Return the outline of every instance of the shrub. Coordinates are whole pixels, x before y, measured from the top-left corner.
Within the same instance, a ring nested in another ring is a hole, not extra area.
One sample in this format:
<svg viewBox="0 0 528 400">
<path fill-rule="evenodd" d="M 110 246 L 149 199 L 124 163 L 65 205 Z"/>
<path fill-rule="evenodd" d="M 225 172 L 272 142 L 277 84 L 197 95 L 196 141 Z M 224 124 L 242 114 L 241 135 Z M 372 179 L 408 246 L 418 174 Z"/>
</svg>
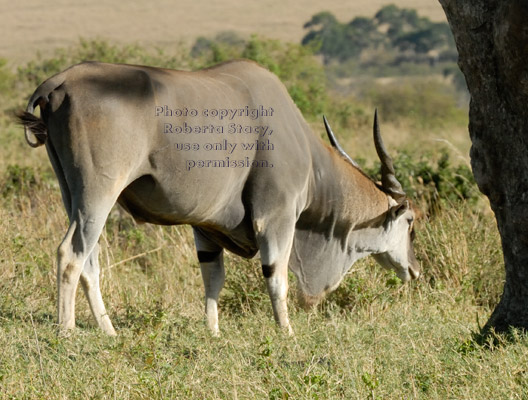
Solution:
<svg viewBox="0 0 528 400">
<path fill-rule="evenodd" d="M 239 57 L 246 44 L 246 40 L 234 32 L 226 31 L 218 34 L 213 38 L 199 37 L 195 42 L 190 51 L 190 56 L 195 59 L 203 59 L 202 63 L 213 65 L 220 62 Z"/>
<path fill-rule="evenodd" d="M 466 165 L 452 165 L 447 152 L 443 149 L 440 156 L 437 160 L 430 154 L 424 154 L 418 160 L 415 154 L 411 155 L 406 152 L 401 152 L 394 158 L 394 165 L 397 177 L 406 193 L 417 202 L 418 206 L 428 214 L 434 214 L 436 210 L 443 207 L 447 204 L 451 204 L 466 200 L 471 205 L 475 205 L 481 196 L 470 168 Z M 365 169 L 369 175 L 381 180 L 379 160 L 372 169 Z"/>
</svg>

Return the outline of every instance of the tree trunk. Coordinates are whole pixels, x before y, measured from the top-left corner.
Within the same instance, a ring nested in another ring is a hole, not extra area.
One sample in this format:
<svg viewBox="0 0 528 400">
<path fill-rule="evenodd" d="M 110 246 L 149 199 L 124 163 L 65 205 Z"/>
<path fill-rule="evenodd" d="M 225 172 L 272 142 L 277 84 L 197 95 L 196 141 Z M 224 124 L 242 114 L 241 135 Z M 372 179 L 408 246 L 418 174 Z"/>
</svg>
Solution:
<svg viewBox="0 0 528 400">
<path fill-rule="evenodd" d="M 485 333 L 493 328 L 498 332 L 508 331 L 509 327 L 528 328 L 528 24 L 528 2 L 524 0 L 439 0 L 443 7 L 454 35 L 459 54 L 459 65 L 465 77 L 471 95 L 469 132 L 472 141 L 471 160 L 474 175 L 479 188 L 488 198 L 496 217 L 504 254 L 506 281 L 501 299 L 484 328 Z"/>
</svg>

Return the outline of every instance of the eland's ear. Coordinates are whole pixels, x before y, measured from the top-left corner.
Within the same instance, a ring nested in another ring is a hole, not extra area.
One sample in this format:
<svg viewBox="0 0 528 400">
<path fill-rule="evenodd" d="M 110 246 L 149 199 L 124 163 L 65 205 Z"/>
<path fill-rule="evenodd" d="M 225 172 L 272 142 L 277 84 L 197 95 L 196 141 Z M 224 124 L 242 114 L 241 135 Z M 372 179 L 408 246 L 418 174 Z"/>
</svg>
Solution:
<svg viewBox="0 0 528 400">
<path fill-rule="evenodd" d="M 395 205 L 390 208 L 389 213 L 394 221 L 396 219 L 399 217 L 404 213 L 411 207 L 410 202 L 405 197 L 400 203 Z"/>
</svg>

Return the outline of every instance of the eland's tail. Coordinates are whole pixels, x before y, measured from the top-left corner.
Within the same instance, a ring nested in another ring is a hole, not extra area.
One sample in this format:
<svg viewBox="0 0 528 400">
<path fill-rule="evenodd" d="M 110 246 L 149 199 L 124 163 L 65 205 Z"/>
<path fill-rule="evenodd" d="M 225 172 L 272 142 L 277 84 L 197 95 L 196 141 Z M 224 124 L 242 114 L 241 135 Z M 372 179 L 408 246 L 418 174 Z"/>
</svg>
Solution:
<svg viewBox="0 0 528 400">
<path fill-rule="evenodd" d="M 20 111 L 15 114 L 19 122 L 24 128 L 26 142 L 32 147 L 38 147 L 42 145 L 46 142 L 48 135 L 48 129 L 44 120 L 38 117 L 33 114 L 36 106 L 40 107 L 42 115 L 49 102 L 49 97 L 50 93 L 64 82 L 66 70 L 48 79 L 37 88 L 29 100 L 25 111 Z"/>
<path fill-rule="evenodd" d="M 24 126 L 24 130 L 26 142 L 32 147 L 38 147 L 42 145 L 46 142 L 48 134 L 47 133 L 47 127 L 43 120 L 40 118 L 27 111 L 22 111 L 15 113 L 19 123 Z M 32 134 L 36 140 L 29 139 Z"/>
</svg>

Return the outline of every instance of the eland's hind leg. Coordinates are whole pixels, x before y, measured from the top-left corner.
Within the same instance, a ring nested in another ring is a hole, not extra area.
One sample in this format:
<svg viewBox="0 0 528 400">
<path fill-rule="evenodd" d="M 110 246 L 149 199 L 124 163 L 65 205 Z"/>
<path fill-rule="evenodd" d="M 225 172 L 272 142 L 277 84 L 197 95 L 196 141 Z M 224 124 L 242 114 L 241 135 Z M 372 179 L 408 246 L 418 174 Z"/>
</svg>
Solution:
<svg viewBox="0 0 528 400">
<path fill-rule="evenodd" d="M 88 258 L 85 262 L 80 277 L 83 288 L 93 314 L 100 328 L 105 332 L 111 335 L 115 335 L 115 331 L 109 318 L 106 312 L 101 293 L 99 279 L 100 269 L 98 259 L 99 245 L 96 243 Z M 72 194 L 56 152 L 50 141 L 48 141 L 47 148 L 49 157 L 59 182 L 64 206 L 71 224 L 75 219 L 72 213 Z M 59 306 L 60 321 L 64 321 L 66 327 L 73 328 L 74 324 L 74 304 L 68 303 L 63 303 Z M 60 263 L 67 256 L 71 256 L 72 251 L 66 243 L 59 250 Z M 70 227 L 69 234 L 65 236 L 71 241 L 77 225 L 77 221 L 75 227 Z M 74 274 L 71 278 L 77 281 L 78 267 L 73 267 Z M 61 274 L 58 272 L 58 285 L 61 285 Z M 72 298 L 70 293 L 67 297 L 64 293 L 62 298 Z M 59 299 L 62 294 L 59 288 Z M 76 284 L 73 293 L 76 293 Z M 72 291 L 71 286 L 67 290 Z M 60 270 L 64 270 L 63 266 Z"/>
<path fill-rule="evenodd" d="M 97 252 L 95 248 L 108 214 L 115 200 L 113 198 L 106 201 L 83 201 L 81 207 L 72 207 L 71 220 L 70 226 L 58 250 L 57 271 L 58 297 L 58 317 L 59 329 L 64 330 L 75 328 L 75 293 L 82 273 L 83 275 L 83 286 L 92 284 L 92 290 L 88 287 L 87 295 L 93 312 L 95 304 L 95 311 L 107 315 L 101 310 L 102 300 L 98 282 L 98 263 L 93 261 L 90 257 L 97 257 Z M 111 331 L 101 326 L 99 315 L 98 324 L 110 334 Z M 89 207 L 83 204 L 90 204 Z M 93 279 L 96 274 L 97 279 Z M 94 256 L 90 255 L 94 252 Z"/>
<path fill-rule="evenodd" d="M 98 259 L 99 249 L 99 245 L 96 243 L 88 258 L 85 263 L 80 276 L 82 285 L 93 315 L 99 327 L 105 332 L 110 335 L 115 335 L 115 331 L 108 315 L 107 315 L 100 288 L 100 268 Z M 62 193 L 63 201 L 66 211 L 71 222 L 74 220 L 71 208 L 71 198 L 69 190 L 65 180 L 59 178 Z M 67 246 L 64 251 L 68 251 Z"/>
<path fill-rule="evenodd" d="M 99 327 L 107 334 L 114 336 L 116 333 L 106 310 L 102 297 L 100 286 L 100 268 L 98 259 L 99 249 L 99 244 L 96 244 L 84 266 L 84 267 L 81 273 L 80 280 L 85 294 L 87 298 L 93 315 L 96 320 Z"/>
</svg>

